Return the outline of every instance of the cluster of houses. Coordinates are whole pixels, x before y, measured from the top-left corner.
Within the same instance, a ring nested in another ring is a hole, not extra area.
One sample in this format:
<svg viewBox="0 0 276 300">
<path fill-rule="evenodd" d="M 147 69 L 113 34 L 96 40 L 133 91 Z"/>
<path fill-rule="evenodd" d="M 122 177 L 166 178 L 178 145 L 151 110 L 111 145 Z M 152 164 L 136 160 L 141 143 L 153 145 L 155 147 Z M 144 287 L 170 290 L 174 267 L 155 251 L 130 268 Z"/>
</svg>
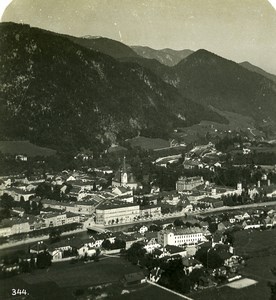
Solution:
<svg viewBox="0 0 276 300">
<path fill-rule="evenodd" d="M 7 194 L 13 197 L 16 202 L 28 201 L 35 202 L 40 205 L 40 215 L 34 218 L 25 214 L 22 206 L 18 205 L 12 208 L 12 212 L 17 216 L 0 222 L 0 236 L 6 236 L 49 227 L 53 227 L 69 223 L 84 222 L 89 218 L 94 220 L 96 226 L 106 226 L 136 222 L 147 219 L 157 219 L 168 212 L 163 208 L 169 208 L 169 212 L 188 213 L 200 207 L 204 209 L 223 207 L 222 196 L 241 195 L 244 190 L 241 183 L 238 183 L 236 188 L 223 187 L 212 184 L 200 176 L 190 177 L 180 177 L 176 183 L 176 190 L 172 192 L 160 192 L 159 187 L 153 187 L 151 193 L 140 197 L 133 192 L 142 187 L 133 174 L 124 157 L 123 164 L 113 176 L 113 170 L 108 167 L 97 167 L 86 172 L 78 171 L 64 171 L 58 174 L 47 174 L 43 176 L 39 175 L 28 178 L 16 176 L 10 177 L 3 177 L 0 181 L 0 195 Z M 252 199 L 265 190 L 267 197 L 274 197 L 276 193 L 276 188 L 267 177 L 263 177 L 257 184 L 257 186 L 248 188 L 248 193 Z M 39 186 L 46 181 L 53 191 L 57 186 L 60 194 L 65 195 L 66 202 L 45 198 L 36 197 L 36 191 Z M 213 144 L 203 145 L 192 149 L 186 159 L 191 160 L 197 157 L 204 158 L 219 154 L 215 149 Z M 45 220 L 50 219 L 50 215 L 61 221 L 48 224 Z M 112 177 L 110 188 L 103 188 L 107 182 Z M 143 199 L 147 200 L 145 204 Z"/>
<path fill-rule="evenodd" d="M 266 212 L 262 209 L 256 209 L 251 211 L 245 212 L 242 214 L 228 214 L 228 216 L 226 220 L 219 222 L 216 218 L 216 220 L 218 231 L 224 231 L 235 226 L 245 230 L 250 229 L 271 228 L 275 226 L 276 224 L 276 210 L 272 209 Z"/>
<path fill-rule="evenodd" d="M 12 218 L 2 220 L 0 224 L 0 236 L 5 237 L 23 233 L 27 233 L 42 229 L 55 227 L 64 225 L 69 224 L 73 224 L 80 223 L 80 216 L 69 212 L 62 213 L 43 213 L 37 216 L 31 215 L 24 215 L 21 217 L 10 217 Z"/>
</svg>

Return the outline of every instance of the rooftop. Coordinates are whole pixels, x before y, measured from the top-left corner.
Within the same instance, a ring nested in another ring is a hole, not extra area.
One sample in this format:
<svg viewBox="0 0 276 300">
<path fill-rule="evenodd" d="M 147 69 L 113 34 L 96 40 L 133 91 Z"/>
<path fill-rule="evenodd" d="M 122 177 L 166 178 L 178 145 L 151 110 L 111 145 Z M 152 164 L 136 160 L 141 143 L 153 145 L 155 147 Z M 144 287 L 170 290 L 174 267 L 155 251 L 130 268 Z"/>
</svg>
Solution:
<svg viewBox="0 0 276 300">
<path fill-rule="evenodd" d="M 123 203 L 119 201 L 112 201 L 107 203 L 106 202 L 102 204 L 99 205 L 96 210 L 97 210 L 114 209 L 126 207 L 139 207 L 139 205 L 132 203 Z"/>
</svg>

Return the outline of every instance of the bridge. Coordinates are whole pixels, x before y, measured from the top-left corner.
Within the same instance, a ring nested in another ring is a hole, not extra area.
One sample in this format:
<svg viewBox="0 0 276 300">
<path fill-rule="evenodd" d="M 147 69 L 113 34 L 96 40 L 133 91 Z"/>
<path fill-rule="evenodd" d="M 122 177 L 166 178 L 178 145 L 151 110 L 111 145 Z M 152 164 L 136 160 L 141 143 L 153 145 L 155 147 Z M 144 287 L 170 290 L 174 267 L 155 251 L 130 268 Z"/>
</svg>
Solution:
<svg viewBox="0 0 276 300">
<path fill-rule="evenodd" d="M 106 229 L 106 228 L 95 225 L 89 225 L 91 226 L 87 226 L 86 229 L 89 230 L 94 231 L 100 233 L 106 232 L 110 232 L 110 230 Z"/>
</svg>

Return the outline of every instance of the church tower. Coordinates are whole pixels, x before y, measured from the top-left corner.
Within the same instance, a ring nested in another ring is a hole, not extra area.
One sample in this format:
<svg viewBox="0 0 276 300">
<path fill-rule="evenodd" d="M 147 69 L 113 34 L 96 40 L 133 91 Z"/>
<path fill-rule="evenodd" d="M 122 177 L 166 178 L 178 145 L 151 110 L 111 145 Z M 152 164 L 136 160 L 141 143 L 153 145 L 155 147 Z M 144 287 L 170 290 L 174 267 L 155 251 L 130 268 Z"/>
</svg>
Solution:
<svg viewBox="0 0 276 300">
<path fill-rule="evenodd" d="M 128 177 L 126 168 L 126 164 L 125 159 L 126 159 L 124 155 L 123 166 L 121 174 L 121 185 L 124 185 L 128 183 Z"/>
</svg>

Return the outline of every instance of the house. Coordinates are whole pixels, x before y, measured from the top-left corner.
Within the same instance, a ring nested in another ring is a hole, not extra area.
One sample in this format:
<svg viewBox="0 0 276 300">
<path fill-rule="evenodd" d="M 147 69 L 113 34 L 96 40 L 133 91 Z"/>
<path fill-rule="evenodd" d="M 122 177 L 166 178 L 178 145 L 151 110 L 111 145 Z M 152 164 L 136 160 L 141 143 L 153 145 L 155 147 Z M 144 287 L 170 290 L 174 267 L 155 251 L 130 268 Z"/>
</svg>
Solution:
<svg viewBox="0 0 276 300">
<path fill-rule="evenodd" d="M 264 223 L 266 227 L 272 227 L 276 225 L 276 216 L 268 216 L 264 219 Z"/>
<path fill-rule="evenodd" d="M 122 186 L 117 186 L 112 189 L 112 193 L 113 193 L 118 196 L 128 196 L 132 197 L 133 195 L 133 190 L 131 188 Z"/>
<path fill-rule="evenodd" d="M 222 244 L 215 244 L 212 248 L 216 253 L 222 260 L 225 264 L 225 260 L 226 261 L 233 256 L 234 252 L 234 248 L 230 245 Z"/>
<path fill-rule="evenodd" d="M 144 234 L 145 234 L 146 231 L 148 231 L 148 227 L 144 225 L 139 228 L 139 233 Z"/>
<path fill-rule="evenodd" d="M 188 275 L 189 274 L 195 269 L 199 269 L 203 267 L 202 263 L 195 259 L 196 258 L 190 257 L 183 257 L 182 260 L 183 268 L 184 272 Z"/>
<path fill-rule="evenodd" d="M 149 205 L 145 206 L 141 206 L 140 209 L 140 216 L 145 218 L 146 217 L 157 217 L 161 216 L 161 206 L 157 205 Z"/>
<path fill-rule="evenodd" d="M 23 216 L 25 211 L 24 210 L 23 208 L 19 207 L 14 207 L 14 209 L 13 207 L 11 211 L 13 211 L 11 212 L 19 216 L 20 217 L 22 217 Z"/>
<path fill-rule="evenodd" d="M 12 235 L 22 233 L 26 233 L 30 231 L 30 227 L 29 220 L 26 218 L 11 218 L 9 219 L 3 219 L 0 224 L 0 231 L 3 235 L 4 236 Z"/>
<path fill-rule="evenodd" d="M 137 284 L 144 283 L 146 282 L 146 278 L 143 272 L 137 272 L 133 273 L 125 274 L 122 281 L 123 281 L 124 285 L 127 286 Z"/>
<path fill-rule="evenodd" d="M 84 256 L 88 256 L 90 257 L 96 254 L 96 250 L 95 248 L 88 245 L 85 245 L 81 246 L 81 247 L 77 249 L 78 253 L 78 254 L 80 257 Z"/>
<path fill-rule="evenodd" d="M 222 221 L 224 222 L 220 222 L 218 225 L 218 231 L 224 231 L 232 226 L 232 224 L 228 221 Z"/>
<path fill-rule="evenodd" d="M 59 242 L 49 246 L 48 251 L 51 254 L 52 258 L 53 261 L 60 260 L 64 257 L 64 253 L 67 252 L 72 251 L 72 249 L 68 242 L 66 241 L 62 241 L 60 242 Z"/>
<path fill-rule="evenodd" d="M 240 267 L 242 261 L 243 261 L 242 257 L 236 255 L 232 255 L 232 256 L 224 261 L 224 266 L 231 268 L 232 271 L 236 271 L 238 267 Z"/>
<path fill-rule="evenodd" d="M 144 237 L 140 234 L 125 234 L 122 240 L 124 240 L 126 244 L 126 250 L 130 248 L 132 244 L 137 243 L 135 242 L 143 241 L 144 239 Z"/>
<path fill-rule="evenodd" d="M 214 208 L 218 208 L 223 206 L 223 200 L 210 197 L 205 197 L 197 201 L 197 203 L 205 204 L 206 207 Z"/>
<path fill-rule="evenodd" d="M 242 224 L 242 226 L 244 230 L 251 229 L 260 229 L 263 225 L 263 223 L 259 221 L 249 220 L 244 220 Z"/>
<path fill-rule="evenodd" d="M 103 166 L 105 167 L 100 167 L 94 168 L 94 171 L 97 172 L 103 173 L 104 175 L 108 174 L 107 175 L 113 174 L 113 170 L 107 166 Z"/>
<path fill-rule="evenodd" d="M 222 166 L 222 164 L 218 162 L 217 161 L 214 165 L 214 167 L 219 168 L 223 167 Z"/>
<path fill-rule="evenodd" d="M 36 244 L 30 246 L 29 251 L 30 253 L 34 254 L 38 254 L 44 252 L 48 249 L 48 245 L 46 244 L 42 241 L 39 241 L 41 242 L 37 242 Z"/>
<path fill-rule="evenodd" d="M 22 154 L 19 154 L 15 156 L 15 159 L 18 161 L 27 161 L 28 159 L 28 157 L 27 156 Z"/>
<path fill-rule="evenodd" d="M 148 252 L 146 253 L 151 253 L 156 249 L 160 248 L 161 246 L 158 242 L 157 237 L 155 238 L 147 239 L 145 242 L 145 244 L 144 249 Z"/>
<path fill-rule="evenodd" d="M 250 216 L 246 211 L 243 216 L 243 219 L 250 219 Z"/>
<path fill-rule="evenodd" d="M 180 177 L 176 183 L 176 190 L 179 192 L 181 192 L 185 190 L 191 190 L 196 187 L 200 185 L 204 184 L 204 182 L 203 177 L 197 176 L 195 177 Z"/>
<path fill-rule="evenodd" d="M 187 252 L 184 248 L 172 245 L 166 245 L 163 249 L 164 256 L 176 256 L 178 255 L 182 257 L 186 257 L 187 256 Z"/>
<path fill-rule="evenodd" d="M 19 188 L 13 187 L 7 189 L 6 190 L 5 188 L 4 193 L 6 193 L 14 198 L 14 200 L 19 202 L 22 198 L 25 201 L 27 201 L 31 199 L 29 198 L 35 195 L 35 192 L 33 191 L 24 190 Z"/>
</svg>

